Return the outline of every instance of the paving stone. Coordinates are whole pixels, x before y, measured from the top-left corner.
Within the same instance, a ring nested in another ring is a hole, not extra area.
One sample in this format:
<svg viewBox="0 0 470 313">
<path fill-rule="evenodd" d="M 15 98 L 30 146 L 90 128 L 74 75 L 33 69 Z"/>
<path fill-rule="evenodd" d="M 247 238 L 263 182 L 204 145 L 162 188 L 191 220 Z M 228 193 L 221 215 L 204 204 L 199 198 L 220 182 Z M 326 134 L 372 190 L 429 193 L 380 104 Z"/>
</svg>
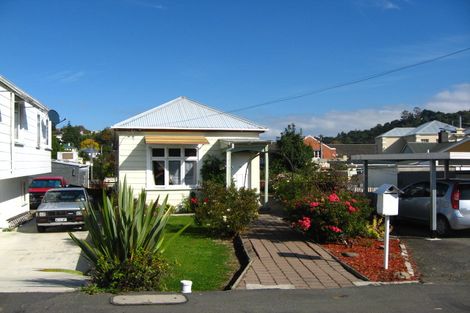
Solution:
<svg viewBox="0 0 470 313">
<path fill-rule="evenodd" d="M 309 288 L 313 289 L 326 288 L 333 288 L 341 286 L 352 286 L 357 279 L 344 270 L 323 248 L 310 242 L 306 242 L 294 232 L 290 228 L 285 222 L 278 218 L 263 213 L 257 222 L 250 226 L 249 231 L 244 235 L 243 242 L 250 245 L 253 250 L 253 261 L 252 265 L 238 288 L 248 288 L 248 284 L 262 288 L 289 284 L 298 288 Z"/>
</svg>

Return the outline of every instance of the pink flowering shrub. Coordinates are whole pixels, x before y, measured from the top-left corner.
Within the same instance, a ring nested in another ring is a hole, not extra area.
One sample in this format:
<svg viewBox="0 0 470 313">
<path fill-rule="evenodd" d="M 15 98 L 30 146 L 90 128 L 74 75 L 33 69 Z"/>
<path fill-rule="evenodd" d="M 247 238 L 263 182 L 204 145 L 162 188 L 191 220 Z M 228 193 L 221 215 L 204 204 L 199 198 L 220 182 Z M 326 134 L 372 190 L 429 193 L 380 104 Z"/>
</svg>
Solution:
<svg viewBox="0 0 470 313">
<path fill-rule="evenodd" d="M 294 202 L 287 210 L 288 218 L 291 222 L 293 227 L 300 231 L 313 240 L 317 242 L 327 242 L 336 241 L 343 238 L 348 238 L 367 235 L 367 226 L 369 218 L 374 209 L 369 205 L 369 201 L 364 196 L 346 191 L 335 192 L 321 193 L 315 196 L 308 196 Z"/>
</svg>

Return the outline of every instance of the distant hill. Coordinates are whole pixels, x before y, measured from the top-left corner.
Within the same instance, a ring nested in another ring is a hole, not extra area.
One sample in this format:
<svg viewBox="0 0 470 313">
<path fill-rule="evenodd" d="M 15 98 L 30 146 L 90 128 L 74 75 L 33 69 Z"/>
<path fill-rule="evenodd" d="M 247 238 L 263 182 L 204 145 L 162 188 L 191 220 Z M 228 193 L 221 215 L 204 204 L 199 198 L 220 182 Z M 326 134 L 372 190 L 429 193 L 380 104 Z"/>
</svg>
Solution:
<svg viewBox="0 0 470 313">
<path fill-rule="evenodd" d="M 354 143 L 371 144 L 375 143 L 375 137 L 376 137 L 396 127 L 416 127 L 429 121 L 436 120 L 449 124 L 457 126 L 459 125 L 459 116 L 463 117 L 462 118 L 463 127 L 465 128 L 470 126 L 470 110 L 464 110 L 453 113 L 449 113 L 435 112 L 430 110 L 415 108 L 412 112 L 408 111 L 403 111 L 401 115 L 401 119 L 388 122 L 384 124 L 378 124 L 374 127 L 368 130 L 354 130 L 346 133 L 344 132 L 338 133 L 337 137 L 324 137 L 323 141 L 328 144 L 349 144 Z"/>
</svg>

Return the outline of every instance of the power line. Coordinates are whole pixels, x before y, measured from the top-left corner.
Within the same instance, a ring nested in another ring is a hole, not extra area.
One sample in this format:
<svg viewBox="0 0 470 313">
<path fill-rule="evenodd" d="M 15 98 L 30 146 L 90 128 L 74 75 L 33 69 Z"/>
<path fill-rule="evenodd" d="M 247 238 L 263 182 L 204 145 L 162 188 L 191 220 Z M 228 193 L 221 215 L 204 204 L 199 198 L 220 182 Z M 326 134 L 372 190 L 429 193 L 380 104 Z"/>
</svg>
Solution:
<svg viewBox="0 0 470 313">
<path fill-rule="evenodd" d="M 463 49 L 459 50 L 443 55 L 408 65 L 378 73 L 367 76 L 350 81 L 341 83 L 300 94 L 298 95 L 281 98 L 253 105 L 247 106 L 229 111 L 230 113 L 237 112 L 271 104 L 297 99 L 320 93 L 331 90 L 356 84 L 376 78 L 385 76 L 394 73 L 408 69 L 440 60 L 451 56 L 465 52 L 470 50 L 470 47 Z"/>
<path fill-rule="evenodd" d="M 242 107 L 225 112 L 227 113 L 234 113 L 272 104 L 298 99 L 336 89 L 357 84 L 366 81 L 409 69 L 434 62 L 443 59 L 465 52 L 470 51 L 470 47 L 466 48 L 455 51 L 429 59 L 392 69 L 370 75 L 345 82 L 332 85 L 296 95 L 284 97 L 260 103 Z M 224 112 L 216 113 L 207 115 L 203 117 L 198 117 L 172 122 L 171 124 L 179 122 L 185 122 L 218 115 L 225 113 Z"/>
</svg>

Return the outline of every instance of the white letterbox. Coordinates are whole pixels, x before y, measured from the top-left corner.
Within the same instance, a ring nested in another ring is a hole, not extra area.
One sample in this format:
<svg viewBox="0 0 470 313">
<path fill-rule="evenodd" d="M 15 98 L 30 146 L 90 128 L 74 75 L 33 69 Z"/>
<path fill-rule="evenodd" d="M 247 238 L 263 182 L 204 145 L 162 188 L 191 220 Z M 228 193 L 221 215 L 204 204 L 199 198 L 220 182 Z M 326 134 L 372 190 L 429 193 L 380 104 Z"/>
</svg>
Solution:
<svg viewBox="0 0 470 313">
<path fill-rule="evenodd" d="M 382 184 L 375 192 L 377 195 L 377 213 L 381 215 L 386 215 L 391 216 L 398 215 L 398 209 L 399 193 L 403 193 L 400 189 L 395 186 L 391 184 Z"/>
</svg>

